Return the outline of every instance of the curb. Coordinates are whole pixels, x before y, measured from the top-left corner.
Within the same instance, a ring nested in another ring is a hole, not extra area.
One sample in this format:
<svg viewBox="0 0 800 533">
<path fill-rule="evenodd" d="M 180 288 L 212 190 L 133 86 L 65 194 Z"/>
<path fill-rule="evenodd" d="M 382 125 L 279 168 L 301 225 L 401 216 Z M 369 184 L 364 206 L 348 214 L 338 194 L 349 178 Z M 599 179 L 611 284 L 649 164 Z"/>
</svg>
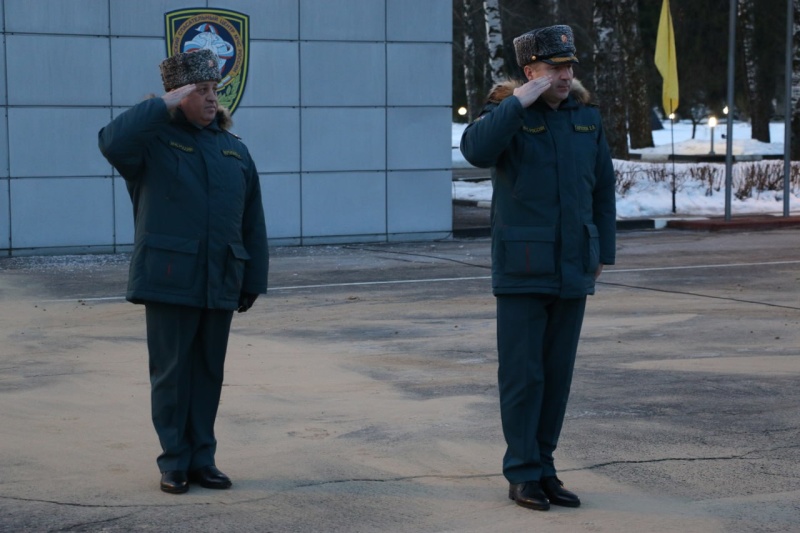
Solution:
<svg viewBox="0 0 800 533">
<path fill-rule="evenodd" d="M 490 208 L 491 206 L 491 201 L 481 201 L 471 200 L 457 199 L 453 199 L 452 201 L 454 205 L 458 205 L 471 207 L 475 207 Z"/>
<path fill-rule="evenodd" d="M 650 230 L 665 228 L 663 227 L 670 227 L 659 220 L 641 219 L 635 220 L 625 220 L 617 221 L 616 230 L 621 231 Z M 468 238 L 491 237 L 491 228 L 488 226 L 481 226 L 479 227 L 457 228 L 452 231 L 453 237 L 458 238 Z"/>
<path fill-rule="evenodd" d="M 491 237 L 491 227 L 471 227 L 469 228 L 453 229 L 452 234 L 454 238 L 482 238 Z"/>
<path fill-rule="evenodd" d="M 754 215 L 736 216 L 727 221 L 722 217 L 698 218 L 658 218 L 618 219 L 615 228 L 619 231 L 652 230 L 666 229 L 715 232 L 722 231 L 762 231 L 774 229 L 800 228 L 800 215 L 786 217 L 782 215 L 765 214 L 763 215 Z M 489 226 L 476 226 L 456 229 L 453 230 L 453 237 L 491 237 L 491 230 Z M 491 202 L 473 200 L 453 199 L 453 205 L 470 207 L 491 208 Z"/>
<path fill-rule="evenodd" d="M 756 216 L 746 216 L 732 217 L 729 221 L 722 218 L 715 218 L 687 220 L 670 220 L 666 221 L 666 227 L 671 229 L 686 230 L 713 231 L 738 231 L 747 230 L 760 231 L 774 229 L 795 228 L 800 227 L 800 216 L 790 216 L 758 215 Z"/>
</svg>

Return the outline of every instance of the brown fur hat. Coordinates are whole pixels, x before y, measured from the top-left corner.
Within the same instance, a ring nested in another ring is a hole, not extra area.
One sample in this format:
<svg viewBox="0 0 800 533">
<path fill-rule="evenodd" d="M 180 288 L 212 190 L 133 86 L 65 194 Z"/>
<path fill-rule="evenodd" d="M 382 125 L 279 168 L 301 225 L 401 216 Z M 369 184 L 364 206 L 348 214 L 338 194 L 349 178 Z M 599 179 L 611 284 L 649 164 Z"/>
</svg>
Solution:
<svg viewBox="0 0 800 533">
<path fill-rule="evenodd" d="M 543 28 L 536 29 L 517 37 L 513 40 L 518 64 L 521 68 L 532 62 L 541 61 L 554 65 L 565 63 L 578 63 L 572 29 L 566 25 L 556 25 Z"/>
<path fill-rule="evenodd" d="M 169 91 L 188 84 L 210 81 L 220 82 L 221 78 L 217 56 L 213 51 L 206 49 L 202 49 L 194 51 L 177 54 L 164 60 L 160 65 L 161 74 L 165 90 Z"/>
</svg>

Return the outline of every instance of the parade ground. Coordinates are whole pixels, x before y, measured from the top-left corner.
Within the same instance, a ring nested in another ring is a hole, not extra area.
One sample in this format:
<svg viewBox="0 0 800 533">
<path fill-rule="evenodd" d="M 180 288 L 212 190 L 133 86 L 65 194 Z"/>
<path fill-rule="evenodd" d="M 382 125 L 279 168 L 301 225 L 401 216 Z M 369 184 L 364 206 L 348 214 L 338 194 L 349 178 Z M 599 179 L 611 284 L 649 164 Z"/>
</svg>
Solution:
<svg viewBox="0 0 800 533">
<path fill-rule="evenodd" d="M 123 301 L 129 259 L 126 254 L 3 258 L 0 268 L 0 532 L 110 531 L 365 532 L 779 532 L 800 529 L 800 228 L 718 232 L 667 229 L 619 232 L 617 264 L 607 268 L 589 302 L 565 424 L 556 458 L 560 479 L 583 500 L 579 509 L 526 510 L 509 501 L 500 463 L 504 450 L 496 382 L 495 303 L 489 280 L 490 242 L 488 238 L 459 238 L 440 242 L 272 248 L 270 290 L 248 313 L 234 315 L 217 429 L 217 465 L 234 480 L 230 491 L 213 491 L 194 485 L 184 496 L 161 493 L 155 459 L 160 450 L 150 419 L 144 308 Z"/>
</svg>

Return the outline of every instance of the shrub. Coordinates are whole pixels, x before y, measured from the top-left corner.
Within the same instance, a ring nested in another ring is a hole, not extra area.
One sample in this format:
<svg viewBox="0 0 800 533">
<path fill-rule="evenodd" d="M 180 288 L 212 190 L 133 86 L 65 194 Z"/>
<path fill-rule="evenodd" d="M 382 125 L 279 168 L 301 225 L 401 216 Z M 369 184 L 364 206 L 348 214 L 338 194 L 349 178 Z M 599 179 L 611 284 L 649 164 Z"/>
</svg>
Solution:
<svg viewBox="0 0 800 533">
<path fill-rule="evenodd" d="M 623 197 L 633 189 L 644 190 L 651 186 L 669 183 L 674 192 L 680 191 L 693 184 L 704 188 L 706 196 L 712 196 L 723 189 L 725 177 L 725 166 L 720 164 L 691 164 L 685 163 L 669 164 L 614 160 L 617 193 Z M 784 179 L 784 161 L 772 161 L 740 162 L 733 165 L 731 189 L 737 199 L 743 200 L 768 191 L 782 191 Z M 790 193 L 800 194 L 800 161 L 790 163 Z"/>
</svg>

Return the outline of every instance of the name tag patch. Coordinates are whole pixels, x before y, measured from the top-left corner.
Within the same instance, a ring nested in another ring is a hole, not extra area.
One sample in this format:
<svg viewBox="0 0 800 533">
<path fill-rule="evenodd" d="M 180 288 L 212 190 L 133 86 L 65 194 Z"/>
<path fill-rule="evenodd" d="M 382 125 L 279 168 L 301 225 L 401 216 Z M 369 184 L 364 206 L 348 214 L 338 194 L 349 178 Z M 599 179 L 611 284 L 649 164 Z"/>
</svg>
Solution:
<svg viewBox="0 0 800 533">
<path fill-rule="evenodd" d="M 185 145 L 179 143 L 174 141 L 170 141 L 169 144 L 172 147 L 188 153 L 192 153 L 195 151 L 193 147 Z"/>
<path fill-rule="evenodd" d="M 574 125 L 574 130 L 577 132 L 585 133 L 592 132 L 596 130 L 596 126 L 594 124 L 588 125 L 576 125 L 578 124 Z"/>
<path fill-rule="evenodd" d="M 536 134 L 541 133 L 546 131 L 546 128 L 543 124 L 539 126 L 532 127 L 522 126 L 522 130 L 527 133 Z"/>
<path fill-rule="evenodd" d="M 222 150 L 223 155 L 227 156 L 234 157 L 240 160 L 242 159 L 242 156 L 237 152 L 233 150 Z"/>
</svg>

